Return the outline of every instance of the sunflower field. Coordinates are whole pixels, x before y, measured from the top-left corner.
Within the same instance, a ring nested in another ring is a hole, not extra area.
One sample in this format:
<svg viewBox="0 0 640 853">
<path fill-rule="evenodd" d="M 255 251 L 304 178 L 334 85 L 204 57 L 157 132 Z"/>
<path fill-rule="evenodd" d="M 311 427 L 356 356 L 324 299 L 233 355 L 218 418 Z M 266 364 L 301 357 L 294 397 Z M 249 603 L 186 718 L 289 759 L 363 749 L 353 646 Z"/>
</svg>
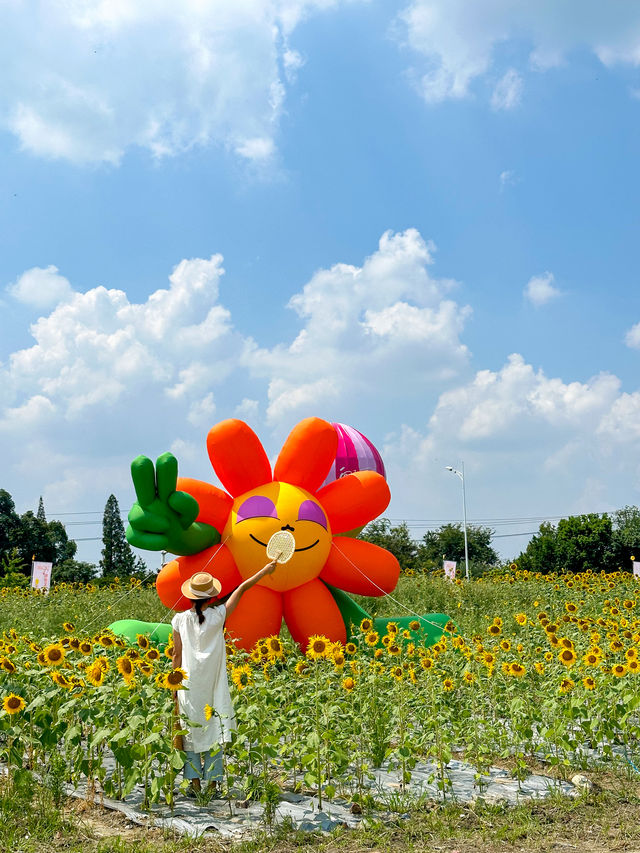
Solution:
<svg viewBox="0 0 640 853">
<path fill-rule="evenodd" d="M 239 728 L 225 755 L 225 792 L 272 802 L 283 788 L 316 792 L 320 802 L 339 796 L 370 803 L 372 770 L 384 764 L 396 771 L 401 788 L 409 783 L 416 761 L 431 760 L 437 783 L 445 795 L 449 786 L 446 766 L 454 755 L 474 765 L 480 791 L 485 771 L 496 761 L 507 762 L 516 778 L 525 778 L 534 762 L 545 762 L 560 776 L 597 766 L 640 774 L 640 622 L 638 581 L 629 573 L 554 575 L 531 574 L 516 571 L 456 584 L 434 576 L 403 578 L 393 600 L 382 600 L 378 606 L 415 614 L 414 634 L 404 633 L 389 616 L 384 636 L 375 631 L 369 618 L 357 626 L 356 641 L 338 645 L 319 635 L 312 638 L 304 654 L 285 636 L 264 637 L 248 655 L 228 643 L 228 668 Z M 10 768 L 56 771 L 63 780 L 121 799 L 141 784 L 148 804 L 162 799 L 171 804 L 181 781 L 183 754 L 172 745 L 175 731 L 174 690 L 189 689 L 183 671 L 171 669 L 171 647 L 156 648 L 144 634 L 131 646 L 105 629 L 107 624 L 125 616 L 161 621 L 171 619 L 152 589 L 136 582 L 104 588 L 61 584 L 46 595 L 21 589 L 1 588 L 0 691 L 0 761 Z M 438 644 L 424 648 L 418 641 L 422 611 L 441 608 L 453 618 Z"/>
</svg>

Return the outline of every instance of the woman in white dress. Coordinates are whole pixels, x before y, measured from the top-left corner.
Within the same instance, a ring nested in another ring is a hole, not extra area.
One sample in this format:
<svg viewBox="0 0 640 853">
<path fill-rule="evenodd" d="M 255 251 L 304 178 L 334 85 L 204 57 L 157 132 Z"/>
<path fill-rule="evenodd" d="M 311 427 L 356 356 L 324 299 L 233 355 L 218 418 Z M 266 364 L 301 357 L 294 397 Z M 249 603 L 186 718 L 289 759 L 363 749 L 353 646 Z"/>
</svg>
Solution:
<svg viewBox="0 0 640 853">
<path fill-rule="evenodd" d="M 244 592 L 258 582 L 261 578 L 275 570 L 275 559 L 238 586 L 225 602 L 215 600 L 221 589 L 221 583 L 208 572 L 198 572 L 182 585 L 182 594 L 193 602 L 191 609 L 177 614 L 172 619 L 174 653 L 172 661 L 174 668 L 181 667 L 187 674 L 186 689 L 178 690 L 178 702 L 180 714 L 193 724 L 182 740 L 187 757 L 184 767 L 184 778 L 190 780 L 189 794 L 193 795 L 200 791 L 202 778 L 213 788 L 222 780 L 222 744 L 231 740 L 231 733 L 236 727 L 227 678 L 224 626 L 226 617 L 233 612 Z M 214 711 L 208 721 L 205 716 L 205 705 Z"/>
</svg>

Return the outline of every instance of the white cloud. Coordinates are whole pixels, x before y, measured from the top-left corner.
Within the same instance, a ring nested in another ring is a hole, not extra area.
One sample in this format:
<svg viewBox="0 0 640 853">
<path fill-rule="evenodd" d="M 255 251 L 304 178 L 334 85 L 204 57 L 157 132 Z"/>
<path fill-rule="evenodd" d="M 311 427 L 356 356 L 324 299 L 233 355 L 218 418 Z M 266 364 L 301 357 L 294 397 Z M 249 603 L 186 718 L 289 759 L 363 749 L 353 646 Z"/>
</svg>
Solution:
<svg viewBox="0 0 640 853">
<path fill-rule="evenodd" d="M 183 260 L 170 275 L 170 288 L 155 290 L 143 304 L 130 303 L 125 292 L 98 287 L 83 293 L 75 293 L 65 302 L 58 304 L 50 314 L 39 318 L 30 328 L 36 344 L 11 354 L 8 367 L 0 374 L 13 397 L 43 397 L 51 401 L 67 418 L 77 417 L 86 407 L 111 406 L 133 394 L 144 395 L 153 389 L 165 389 L 168 398 L 183 400 L 206 393 L 208 385 L 223 378 L 233 351 L 233 340 L 228 313 L 218 302 L 218 282 L 223 273 L 220 256 L 215 255 L 208 259 Z M 208 364 L 216 366 L 207 368 L 201 359 L 209 353 Z"/>
<path fill-rule="evenodd" d="M 501 190 L 508 186 L 514 186 L 517 182 L 517 178 L 516 173 L 512 170 L 503 170 L 499 176 L 500 188 Z"/>
<path fill-rule="evenodd" d="M 30 4 L 6 3 L 0 4 L 0 31 L 2 35 L 3 71 L 0 76 L 0 111 L 6 128 L 16 135 L 24 149 L 38 156 L 64 159 L 77 163 L 118 163 L 128 148 L 141 147 L 159 157 L 177 154 L 198 145 L 216 144 L 235 151 L 239 156 L 263 162 L 274 154 L 274 141 L 285 98 L 285 83 L 291 80 L 303 61 L 288 41 L 302 18 L 337 6 L 342 0 L 187 0 L 177 3 L 166 0 L 87 0 L 81 3 L 35 0 Z"/>
<path fill-rule="evenodd" d="M 640 321 L 630 328 L 627 332 L 625 336 L 625 343 L 628 347 L 636 349 L 640 349 Z"/>
<path fill-rule="evenodd" d="M 556 280 L 551 272 L 545 272 L 544 274 L 532 277 L 527 284 L 524 290 L 524 297 L 536 307 L 540 307 L 552 301 L 561 295 L 561 291 L 552 283 Z"/>
<path fill-rule="evenodd" d="M 619 378 L 601 373 L 584 382 L 564 381 L 528 364 L 521 355 L 512 354 L 500 370 L 479 370 L 470 382 L 452 387 L 441 394 L 424 431 L 406 424 L 387 439 L 382 452 L 396 498 L 390 514 L 395 517 L 444 519 L 460 517 L 460 492 L 445 471 L 445 465 L 459 467 L 464 459 L 468 516 L 470 520 L 559 515 L 612 510 L 640 500 L 640 464 L 636 455 L 640 432 L 640 392 L 622 393 Z M 519 525 L 513 521 L 497 527 L 497 533 L 510 535 L 495 542 L 503 553 L 511 556 L 527 543 L 528 536 L 510 538 L 512 533 L 533 533 L 540 523 L 534 519 Z"/>
<path fill-rule="evenodd" d="M 471 3 L 466 0 L 412 0 L 399 15 L 400 29 L 407 43 L 422 60 L 419 67 L 414 70 L 422 96 L 429 102 L 469 96 L 475 81 L 493 72 L 498 63 L 499 49 L 510 42 L 529 44 L 528 66 L 539 72 L 561 64 L 573 51 L 587 48 L 607 67 L 622 63 L 637 67 L 640 63 L 640 7 L 632 3 L 602 4 L 572 0 L 559 4 L 550 0 L 487 0 L 481 3 Z M 492 95 L 495 108 L 512 108 L 519 100 L 522 84 L 520 71 L 510 68 Z"/>
<path fill-rule="evenodd" d="M 58 303 L 69 299 L 73 293 L 70 283 L 64 276 L 60 275 L 56 266 L 50 265 L 45 268 L 35 267 L 26 271 L 13 283 L 7 287 L 7 292 L 17 300 L 25 304 L 39 309 L 48 308 Z"/>
<path fill-rule="evenodd" d="M 504 75 L 497 84 L 494 89 L 491 99 L 491 105 L 494 110 L 510 110 L 519 105 L 521 100 L 523 87 L 523 80 L 521 75 L 511 67 Z"/>
<path fill-rule="evenodd" d="M 431 278 L 427 269 L 433 262 L 434 247 L 426 242 L 414 228 L 398 234 L 387 232 L 381 237 L 377 251 L 367 258 L 361 267 L 343 264 L 317 271 L 308 283 L 290 299 L 289 305 L 299 316 L 304 325 L 291 343 L 263 349 L 254 343 L 248 344 L 243 361 L 253 374 L 269 382 L 267 417 L 274 424 L 310 408 L 337 405 L 339 400 L 358 399 L 361 404 L 379 395 L 382 388 L 388 400 L 408 392 L 412 385 L 435 387 L 446 378 L 455 375 L 466 365 L 468 352 L 460 337 L 471 310 L 445 298 L 455 285 L 451 280 Z"/>
</svg>

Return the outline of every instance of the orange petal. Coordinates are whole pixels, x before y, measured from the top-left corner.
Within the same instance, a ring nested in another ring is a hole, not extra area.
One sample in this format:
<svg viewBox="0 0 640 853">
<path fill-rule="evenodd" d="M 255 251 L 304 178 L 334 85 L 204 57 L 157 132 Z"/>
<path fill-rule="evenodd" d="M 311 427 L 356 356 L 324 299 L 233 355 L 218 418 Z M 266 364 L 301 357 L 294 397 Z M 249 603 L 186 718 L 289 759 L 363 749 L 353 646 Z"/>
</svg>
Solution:
<svg viewBox="0 0 640 853">
<path fill-rule="evenodd" d="M 232 498 L 225 492 L 206 482 L 190 478 L 178 478 L 176 490 L 186 492 L 195 498 L 198 502 L 199 507 L 198 522 L 206 523 L 216 528 L 219 533 L 223 531 L 233 504 Z"/>
<path fill-rule="evenodd" d="M 245 592 L 236 608 L 227 620 L 226 627 L 230 638 L 242 649 L 251 650 L 259 639 L 270 635 L 279 633 L 282 620 L 282 598 L 281 594 L 260 585 L 256 585 Z"/>
<path fill-rule="evenodd" d="M 270 463 L 259 439 L 252 429 L 245 422 L 235 419 L 228 419 L 217 424 L 210 431 L 207 437 L 207 447 L 212 466 L 224 487 L 234 497 L 273 480 Z"/>
<path fill-rule="evenodd" d="M 385 549 L 362 540 L 341 537 L 333 540 L 329 556 L 320 576 L 321 580 L 346 592 L 367 596 L 381 596 L 391 592 L 395 587 L 399 578 L 400 566 L 395 556 Z"/>
<path fill-rule="evenodd" d="M 311 417 L 300 421 L 288 436 L 278 457 L 274 470 L 274 480 L 293 484 L 313 493 L 323 484 L 336 454 L 338 443 L 337 433 L 330 423 L 319 418 Z"/>
<path fill-rule="evenodd" d="M 221 596 L 229 595 L 242 581 L 230 551 L 226 546 L 217 544 L 194 555 L 180 557 L 168 563 L 160 570 L 156 582 L 157 591 L 160 599 L 165 606 L 173 610 L 180 611 L 189 609 L 193 605 L 191 601 L 183 596 L 181 592 L 182 583 L 192 577 L 196 572 L 207 571 L 219 580 L 222 585 Z"/>
<path fill-rule="evenodd" d="M 303 652 L 306 652 L 309 638 L 315 634 L 323 635 L 333 642 L 346 643 L 346 630 L 342 616 L 333 597 L 325 585 L 317 578 L 290 591 L 284 593 L 284 617 L 288 628 L 293 638 L 298 644 Z"/>
<path fill-rule="evenodd" d="M 350 474 L 332 482 L 319 491 L 316 495 L 328 515 L 333 534 L 340 534 L 366 524 L 384 512 L 390 501 L 390 492 L 386 480 L 380 474 L 370 471 L 363 471 Z"/>
</svg>

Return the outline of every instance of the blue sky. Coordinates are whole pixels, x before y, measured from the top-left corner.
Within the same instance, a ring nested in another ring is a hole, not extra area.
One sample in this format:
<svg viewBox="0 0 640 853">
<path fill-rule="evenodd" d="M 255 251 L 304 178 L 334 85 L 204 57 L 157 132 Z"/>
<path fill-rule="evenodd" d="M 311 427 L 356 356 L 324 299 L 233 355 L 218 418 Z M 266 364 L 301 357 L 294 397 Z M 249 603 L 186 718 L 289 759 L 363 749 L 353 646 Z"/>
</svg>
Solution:
<svg viewBox="0 0 640 853">
<path fill-rule="evenodd" d="M 242 416 L 257 430 L 272 456 L 297 420 L 312 414 L 355 425 L 383 452 L 393 496 L 389 516 L 430 521 L 460 516 L 459 484 L 443 468 L 465 462 L 469 519 L 543 518 L 587 511 L 601 512 L 640 502 L 640 385 L 640 298 L 637 284 L 640 13 L 632 4 L 567 3 L 449 0 L 407 0 L 398 3 L 319 0 L 160 3 L 92 0 L 81 5 L 31 2 L 0 4 L 0 40 L 4 62 L 0 101 L 0 438 L 4 460 L 1 486 L 11 492 L 20 511 L 36 507 L 40 493 L 50 514 L 98 512 L 113 491 L 125 510 L 133 499 L 127 468 L 134 455 L 174 449 L 185 475 L 210 477 L 204 446 L 207 429 L 223 417 Z M 536 530 L 537 521 L 494 525 L 498 534 Z M 508 557 L 526 542 L 526 536 L 495 540 Z M 100 542 L 80 542 L 79 556 L 97 560 Z M 82 539 L 99 536 L 99 524 L 68 529 Z"/>
</svg>

